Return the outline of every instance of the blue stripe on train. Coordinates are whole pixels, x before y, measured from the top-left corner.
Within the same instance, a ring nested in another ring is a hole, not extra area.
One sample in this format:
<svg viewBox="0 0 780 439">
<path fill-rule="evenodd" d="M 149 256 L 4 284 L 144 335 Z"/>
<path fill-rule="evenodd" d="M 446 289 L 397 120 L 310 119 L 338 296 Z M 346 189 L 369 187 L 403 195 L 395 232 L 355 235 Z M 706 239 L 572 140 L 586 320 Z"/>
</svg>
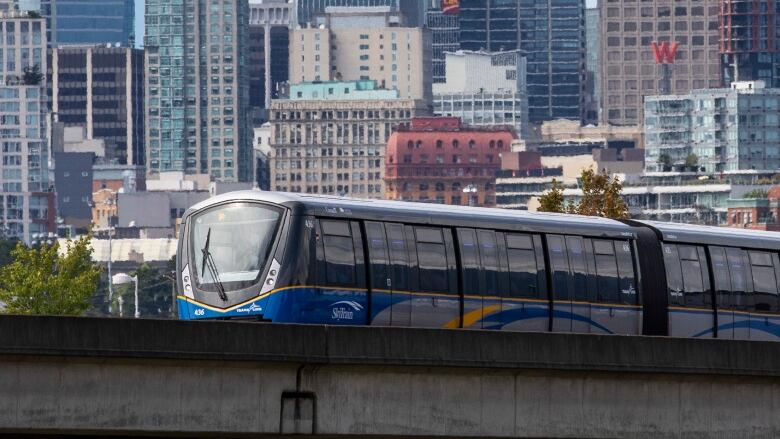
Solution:
<svg viewBox="0 0 780 439">
<path fill-rule="evenodd" d="M 748 329 L 752 331 L 755 330 L 767 333 L 776 337 L 780 338 L 780 324 L 775 323 L 775 322 L 763 319 L 746 319 L 738 322 L 721 325 L 718 326 L 718 331 L 726 331 L 736 329 Z M 714 328 L 709 329 L 693 335 L 693 337 L 700 337 L 713 334 Z"/>
<path fill-rule="evenodd" d="M 366 292 L 358 291 L 304 287 L 293 287 L 225 311 L 201 305 L 182 298 L 178 298 L 179 310 L 179 317 L 184 320 L 260 316 L 275 322 L 362 325 L 368 322 Z M 524 308 L 515 308 L 490 314 L 477 323 L 489 318 L 490 326 L 483 328 L 499 330 L 507 325 L 525 320 L 548 317 L 548 307 L 547 303 L 528 302 L 531 306 Z M 385 293 L 373 293 L 371 321 L 380 313 L 389 307 L 408 300 L 408 296 Z M 613 331 L 587 317 L 567 311 L 554 310 L 553 318 L 570 319 L 586 323 L 609 334 Z M 482 326 L 475 323 L 475 327 Z M 513 302 L 519 304 L 523 302 Z"/>
</svg>

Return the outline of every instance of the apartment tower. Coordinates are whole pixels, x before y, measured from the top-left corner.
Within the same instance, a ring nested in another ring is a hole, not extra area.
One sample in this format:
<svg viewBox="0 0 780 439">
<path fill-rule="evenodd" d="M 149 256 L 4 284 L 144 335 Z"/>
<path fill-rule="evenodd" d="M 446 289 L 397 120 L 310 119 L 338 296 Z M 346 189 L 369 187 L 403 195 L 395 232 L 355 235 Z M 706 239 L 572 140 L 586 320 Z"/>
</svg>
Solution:
<svg viewBox="0 0 780 439">
<path fill-rule="evenodd" d="M 226 182 L 249 181 L 253 179 L 251 137 L 248 127 L 249 117 L 248 104 L 249 86 L 246 57 L 248 21 L 248 3 L 229 0 L 214 0 L 207 2 L 192 0 L 146 0 L 146 25 L 145 50 L 146 80 L 146 116 L 147 174 L 150 179 L 158 178 L 161 172 L 179 171 L 189 174 L 207 174 L 213 179 Z"/>
</svg>

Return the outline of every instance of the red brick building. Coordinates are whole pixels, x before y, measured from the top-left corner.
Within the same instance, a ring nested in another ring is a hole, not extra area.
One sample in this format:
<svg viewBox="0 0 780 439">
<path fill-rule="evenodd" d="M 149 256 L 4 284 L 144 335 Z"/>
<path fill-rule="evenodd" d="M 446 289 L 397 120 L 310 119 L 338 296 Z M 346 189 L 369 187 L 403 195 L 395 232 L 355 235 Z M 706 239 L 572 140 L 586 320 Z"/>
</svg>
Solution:
<svg viewBox="0 0 780 439">
<path fill-rule="evenodd" d="M 472 127 L 462 125 L 459 118 L 442 117 L 438 118 L 414 118 L 408 127 L 401 127 L 391 135 L 386 149 L 385 172 L 386 199 L 441 203 L 439 204 L 495 206 L 495 184 L 496 172 L 501 167 L 501 155 L 510 151 L 512 141 L 518 137 L 512 127 Z"/>
<path fill-rule="evenodd" d="M 727 226 L 734 227 L 756 230 L 773 231 L 780 231 L 780 186 L 775 186 L 769 190 L 766 198 L 755 198 L 733 199 L 728 200 Z"/>
</svg>

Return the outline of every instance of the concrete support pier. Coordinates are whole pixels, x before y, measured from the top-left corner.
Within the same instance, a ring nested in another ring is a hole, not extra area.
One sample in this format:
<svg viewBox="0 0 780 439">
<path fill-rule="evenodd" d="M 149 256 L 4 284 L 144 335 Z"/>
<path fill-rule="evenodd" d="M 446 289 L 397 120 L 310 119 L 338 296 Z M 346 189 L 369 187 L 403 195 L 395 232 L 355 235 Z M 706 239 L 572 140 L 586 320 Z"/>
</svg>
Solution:
<svg viewBox="0 0 780 439">
<path fill-rule="evenodd" d="M 337 327 L 219 322 L 203 322 L 0 316 L 0 433 L 214 436 L 231 437 L 289 434 L 333 436 L 503 437 L 780 438 L 780 343 L 561 334 L 500 333 L 483 331 Z"/>
</svg>

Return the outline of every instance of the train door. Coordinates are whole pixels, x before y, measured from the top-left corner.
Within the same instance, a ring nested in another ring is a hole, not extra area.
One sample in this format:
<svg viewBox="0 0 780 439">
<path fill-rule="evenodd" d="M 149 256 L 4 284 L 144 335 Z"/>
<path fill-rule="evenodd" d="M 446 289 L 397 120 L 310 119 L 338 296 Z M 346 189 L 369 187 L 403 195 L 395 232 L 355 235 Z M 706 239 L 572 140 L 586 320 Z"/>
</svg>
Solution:
<svg viewBox="0 0 780 439">
<path fill-rule="evenodd" d="M 318 250 L 318 278 L 320 285 L 300 297 L 296 297 L 300 323 L 324 323 L 362 325 L 369 322 L 368 299 L 365 270 L 365 258 L 363 252 L 363 241 L 360 224 L 355 221 L 320 219 L 317 226 L 318 233 L 321 237 Z"/>
<path fill-rule="evenodd" d="M 391 326 L 411 326 L 411 295 L 410 290 L 412 289 L 410 276 L 411 270 L 409 245 L 404 232 L 404 225 L 392 223 L 385 223 L 385 230 L 387 239 L 390 262 L 389 271 L 391 282 L 391 311 L 390 322 Z"/>
<path fill-rule="evenodd" d="M 412 229 L 418 269 L 418 288 L 412 299 L 412 325 L 418 327 L 460 327 L 461 323 L 460 297 L 458 287 L 452 235 L 449 229 L 431 227 L 415 226 L 406 229 Z"/>
<path fill-rule="evenodd" d="M 365 222 L 364 224 L 368 254 L 368 283 L 370 298 L 370 325 L 390 325 L 393 300 L 393 284 L 390 272 L 390 261 L 384 224 L 379 222 Z"/>
<path fill-rule="evenodd" d="M 777 333 L 778 289 L 776 267 L 780 268 L 777 254 L 761 251 L 748 251 L 753 283 L 753 292 L 749 307 L 750 331 L 749 336 L 751 340 L 777 340 Z"/>
<path fill-rule="evenodd" d="M 495 322 L 490 318 L 501 311 L 501 292 L 499 286 L 500 273 L 497 235 L 494 231 L 486 230 L 478 230 L 477 235 L 481 265 L 481 269 L 483 276 L 483 284 L 481 289 L 483 300 L 483 315 L 481 321 L 483 329 L 492 328 Z"/>
<path fill-rule="evenodd" d="M 586 253 L 583 238 L 576 236 L 566 236 L 566 245 L 571 275 L 570 282 L 572 284 L 573 294 L 571 309 L 572 317 L 572 332 L 587 333 L 591 332 L 591 306 L 588 295 L 588 271 L 586 261 Z"/>
<path fill-rule="evenodd" d="M 714 337 L 715 331 L 714 325 L 715 317 L 711 300 L 711 293 L 709 273 L 705 251 L 702 246 L 680 245 L 664 243 L 663 247 L 666 276 L 668 284 L 669 316 L 669 335 L 679 337 L 702 337 L 709 338 Z"/>
<path fill-rule="evenodd" d="M 479 249 L 476 232 L 474 229 L 465 229 L 461 228 L 456 230 L 461 264 L 461 276 L 463 299 L 463 327 L 470 328 L 481 328 L 482 326 L 484 304 L 482 292 L 484 283 L 484 275 L 481 269 Z"/>
<path fill-rule="evenodd" d="M 639 334 L 641 316 L 638 302 L 638 298 L 632 252 L 629 241 L 613 240 L 592 240 L 592 252 L 595 269 L 596 285 L 596 291 L 591 300 L 591 332 L 622 334 Z"/>
<path fill-rule="evenodd" d="M 547 294 L 547 280 L 542 240 L 539 235 L 531 235 L 516 233 L 504 233 L 506 251 L 508 278 L 508 293 L 502 297 L 501 327 L 507 330 L 524 331 L 536 331 L 541 332 L 549 330 L 550 314 L 549 302 Z"/>
<path fill-rule="evenodd" d="M 619 300 L 620 306 L 616 308 L 614 332 L 622 334 L 641 334 L 642 318 L 641 308 L 638 291 L 632 246 L 630 241 L 614 241 L 615 253 L 618 269 L 619 291 Z"/>
<path fill-rule="evenodd" d="M 729 270 L 731 277 L 732 293 L 730 306 L 733 317 L 733 338 L 743 340 L 750 339 L 750 330 L 749 303 L 752 296 L 752 277 L 749 270 L 750 266 L 747 254 L 744 250 L 736 248 L 726 248 L 726 254 Z"/>
<path fill-rule="evenodd" d="M 553 332 L 572 332 L 572 310 L 573 286 L 570 280 L 570 273 L 565 240 L 563 236 L 559 235 L 547 235 L 547 245 L 550 261 L 550 266 L 552 277 L 552 328 Z"/>
<path fill-rule="evenodd" d="M 614 252 L 614 243 L 610 240 L 592 240 L 593 253 L 596 281 L 596 293 L 592 300 L 591 317 L 592 333 L 615 333 L 614 320 L 619 302 L 619 288 L 617 264 Z"/>
<path fill-rule="evenodd" d="M 709 252 L 714 284 L 715 298 L 715 304 L 717 323 L 717 337 L 724 339 L 734 339 L 734 318 L 732 286 L 732 277 L 730 272 L 726 254 L 726 249 L 722 247 L 710 247 Z"/>
</svg>

